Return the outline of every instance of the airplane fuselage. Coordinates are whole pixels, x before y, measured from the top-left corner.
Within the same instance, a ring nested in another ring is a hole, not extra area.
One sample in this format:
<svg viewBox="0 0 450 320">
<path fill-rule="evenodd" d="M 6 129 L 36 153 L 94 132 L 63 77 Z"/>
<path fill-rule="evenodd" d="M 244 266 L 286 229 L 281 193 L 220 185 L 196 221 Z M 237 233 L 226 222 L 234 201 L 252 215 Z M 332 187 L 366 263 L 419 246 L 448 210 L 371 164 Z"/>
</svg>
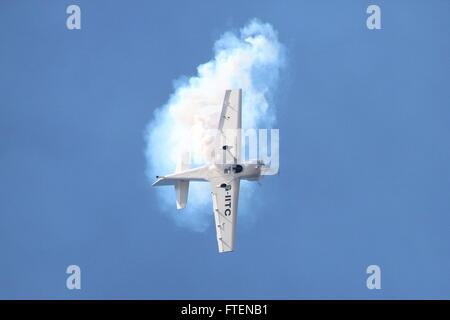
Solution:
<svg viewBox="0 0 450 320">
<path fill-rule="evenodd" d="M 158 176 L 153 186 L 173 185 L 175 187 L 177 210 L 185 207 L 187 203 L 189 186 L 190 182 L 199 181 L 209 182 L 210 186 L 218 246 L 219 252 L 229 252 L 234 250 L 235 244 L 235 235 L 240 185 L 241 180 L 257 181 L 269 167 L 260 160 L 243 161 L 241 156 L 242 152 L 241 120 L 242 94 L 242 89 L 232 89 L 226 91 L 218 123 L 216 140 L 210 151 L 214 159 L 208 164 L 194 168 L 189 168 L 189 162 L 181 160 L 175 173 L 163 176 Z"/>
<path fill-rule="evenodd" d="M 206 165 L 199 167 L 190 169 L 180 173 L 176 173 L 165 176 L 158 176 L 158 180 L 154 185 L 174 184 L 170 181 L 182 180 L 183 181 L 209 181 L 219 176 L 223 177 L 224 182 L 225 182 L 231 179 L 242 179 L 251 181 L 255 181 L 259 180 L 264 164 L 258 160 L 252 160 L 237 164 L 218 164 Z"/>
<path fill-rule="evenodd" d="M 258 181 L 261 175 L 262 162 L 254 160 L 256 161 L 248 161 L 238 164 L 229 164 L 211 165 L 210 170 L 235 178 L 238 178 L 251 181 Z"/>
</svg>

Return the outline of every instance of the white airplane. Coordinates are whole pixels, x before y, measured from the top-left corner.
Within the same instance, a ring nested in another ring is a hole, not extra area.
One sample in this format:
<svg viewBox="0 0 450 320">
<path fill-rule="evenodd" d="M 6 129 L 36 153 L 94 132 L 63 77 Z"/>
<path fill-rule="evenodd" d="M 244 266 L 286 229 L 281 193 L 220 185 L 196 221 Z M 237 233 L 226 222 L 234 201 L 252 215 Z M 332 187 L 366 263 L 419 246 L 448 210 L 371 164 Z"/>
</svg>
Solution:
<svg viewBox="0 0 450 320">
<path fill-rule="evenodd" d="M 242 89 L 234 89 L 225 91 L 225 96 L 218 126 L 218 132 L 214 152 L 216 160 L 214 164 L 185 170 L 182 165 L 177 166 L 176 173 L 164 176 L 157 176 L 157 180 L 152 186 L 175 185 L 177 209 L 181 209 L 186 206 L 188 194 L 189 181 L 210 181 L 219 252 L 227 252 L 234 251 L 235 245 L 235 236 L 240 180 L 243 179 L 253 181 L 259 180 L 262 172 L 266 169 L 264 163 L 259 160 L 254 160 L 243 162 L 241 160 L 241 119 Z"/>
</svg>

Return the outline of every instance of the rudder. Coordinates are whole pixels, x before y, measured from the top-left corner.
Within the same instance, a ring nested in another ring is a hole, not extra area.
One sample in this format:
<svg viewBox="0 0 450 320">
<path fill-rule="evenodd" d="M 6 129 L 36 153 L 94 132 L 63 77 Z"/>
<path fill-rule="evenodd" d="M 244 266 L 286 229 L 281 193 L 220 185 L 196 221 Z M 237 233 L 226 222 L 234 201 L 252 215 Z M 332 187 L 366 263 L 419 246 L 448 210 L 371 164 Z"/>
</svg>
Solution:
<svg viewBox="0 0 450 320">
<path fill-rule="evenodd" d="M 176 199 L 177 209 L 184 209 L 187 203 L 189 186 L 189 181 L 185 180 L 179 180 L 174 184 L 176 195 Z"/>
</svg>

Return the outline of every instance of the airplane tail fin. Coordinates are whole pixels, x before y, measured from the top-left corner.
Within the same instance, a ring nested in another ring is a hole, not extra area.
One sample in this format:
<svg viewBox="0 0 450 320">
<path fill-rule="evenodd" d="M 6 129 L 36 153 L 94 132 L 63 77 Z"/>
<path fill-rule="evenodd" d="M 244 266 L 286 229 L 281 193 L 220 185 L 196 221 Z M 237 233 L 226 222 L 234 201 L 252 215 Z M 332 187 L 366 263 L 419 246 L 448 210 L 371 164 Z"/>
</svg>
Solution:
<svg viewBox="0 0 450 320">
<path fill-rule="evenodd" d="M 174 185 L 175 188 L 176 198 L 177 209 L 184 209 L 187 203 L 189 187 L 189 181 L 187 180 L 177 180 Z M 180 173 L 188 169 L 189 169 L 189 154 L 185 153 L 183 153 L 178 160 L 178 161 L 175 172 Z"/>
<path fill-rule="evenodd" d="M 176 199 L 177 209 L 181 209 L 185 207 L 187 203 L 188 198 L 189 184 L 190 181 L 208 181 L 208 166 L 206 165 L 201 167 L 193 168 L 189 168 L 189 163 L 188 158 L 185 154 L 184 156 L 180 158 L 177 164 L 176 171 L 175 173 L 164 176 L 156 176 L 157 180 L 153 184 L 153 186 L 164 186 L 173 185 L 175 190 L 176 195 Z"/>
<path fill-rule="evenodd" d="M 189 181 L 178 180 L 174 185 L 176 194 L 176 199 L 177 209 L 184 209 L 187 203 L 189 186 Z"/>
</svg>

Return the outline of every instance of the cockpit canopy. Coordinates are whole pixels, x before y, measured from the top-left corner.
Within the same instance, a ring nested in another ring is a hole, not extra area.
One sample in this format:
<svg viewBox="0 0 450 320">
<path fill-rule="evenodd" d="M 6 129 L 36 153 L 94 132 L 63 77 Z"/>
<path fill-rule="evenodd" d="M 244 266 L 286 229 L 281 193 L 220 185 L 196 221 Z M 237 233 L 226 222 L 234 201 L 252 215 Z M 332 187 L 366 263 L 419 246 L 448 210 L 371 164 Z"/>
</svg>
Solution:
<svg viewBox="0 0 450 320">
<path fill-rule="evenodd" d="M 226 174 L 230 174 L 231 172 L 235 173 L 239 173 L 243 171 L 243 166 L 238 164 L 239 165 L 233 165 L 228 167 L 224 169 L 224 173 Z"/>
<path fill-rule="evenodd" d="M 243 169 L 242 165 L 235 165 L 234 164 L 233 169 L 235 173 L 239 173 L 242 172 Z"/>
</svg>

